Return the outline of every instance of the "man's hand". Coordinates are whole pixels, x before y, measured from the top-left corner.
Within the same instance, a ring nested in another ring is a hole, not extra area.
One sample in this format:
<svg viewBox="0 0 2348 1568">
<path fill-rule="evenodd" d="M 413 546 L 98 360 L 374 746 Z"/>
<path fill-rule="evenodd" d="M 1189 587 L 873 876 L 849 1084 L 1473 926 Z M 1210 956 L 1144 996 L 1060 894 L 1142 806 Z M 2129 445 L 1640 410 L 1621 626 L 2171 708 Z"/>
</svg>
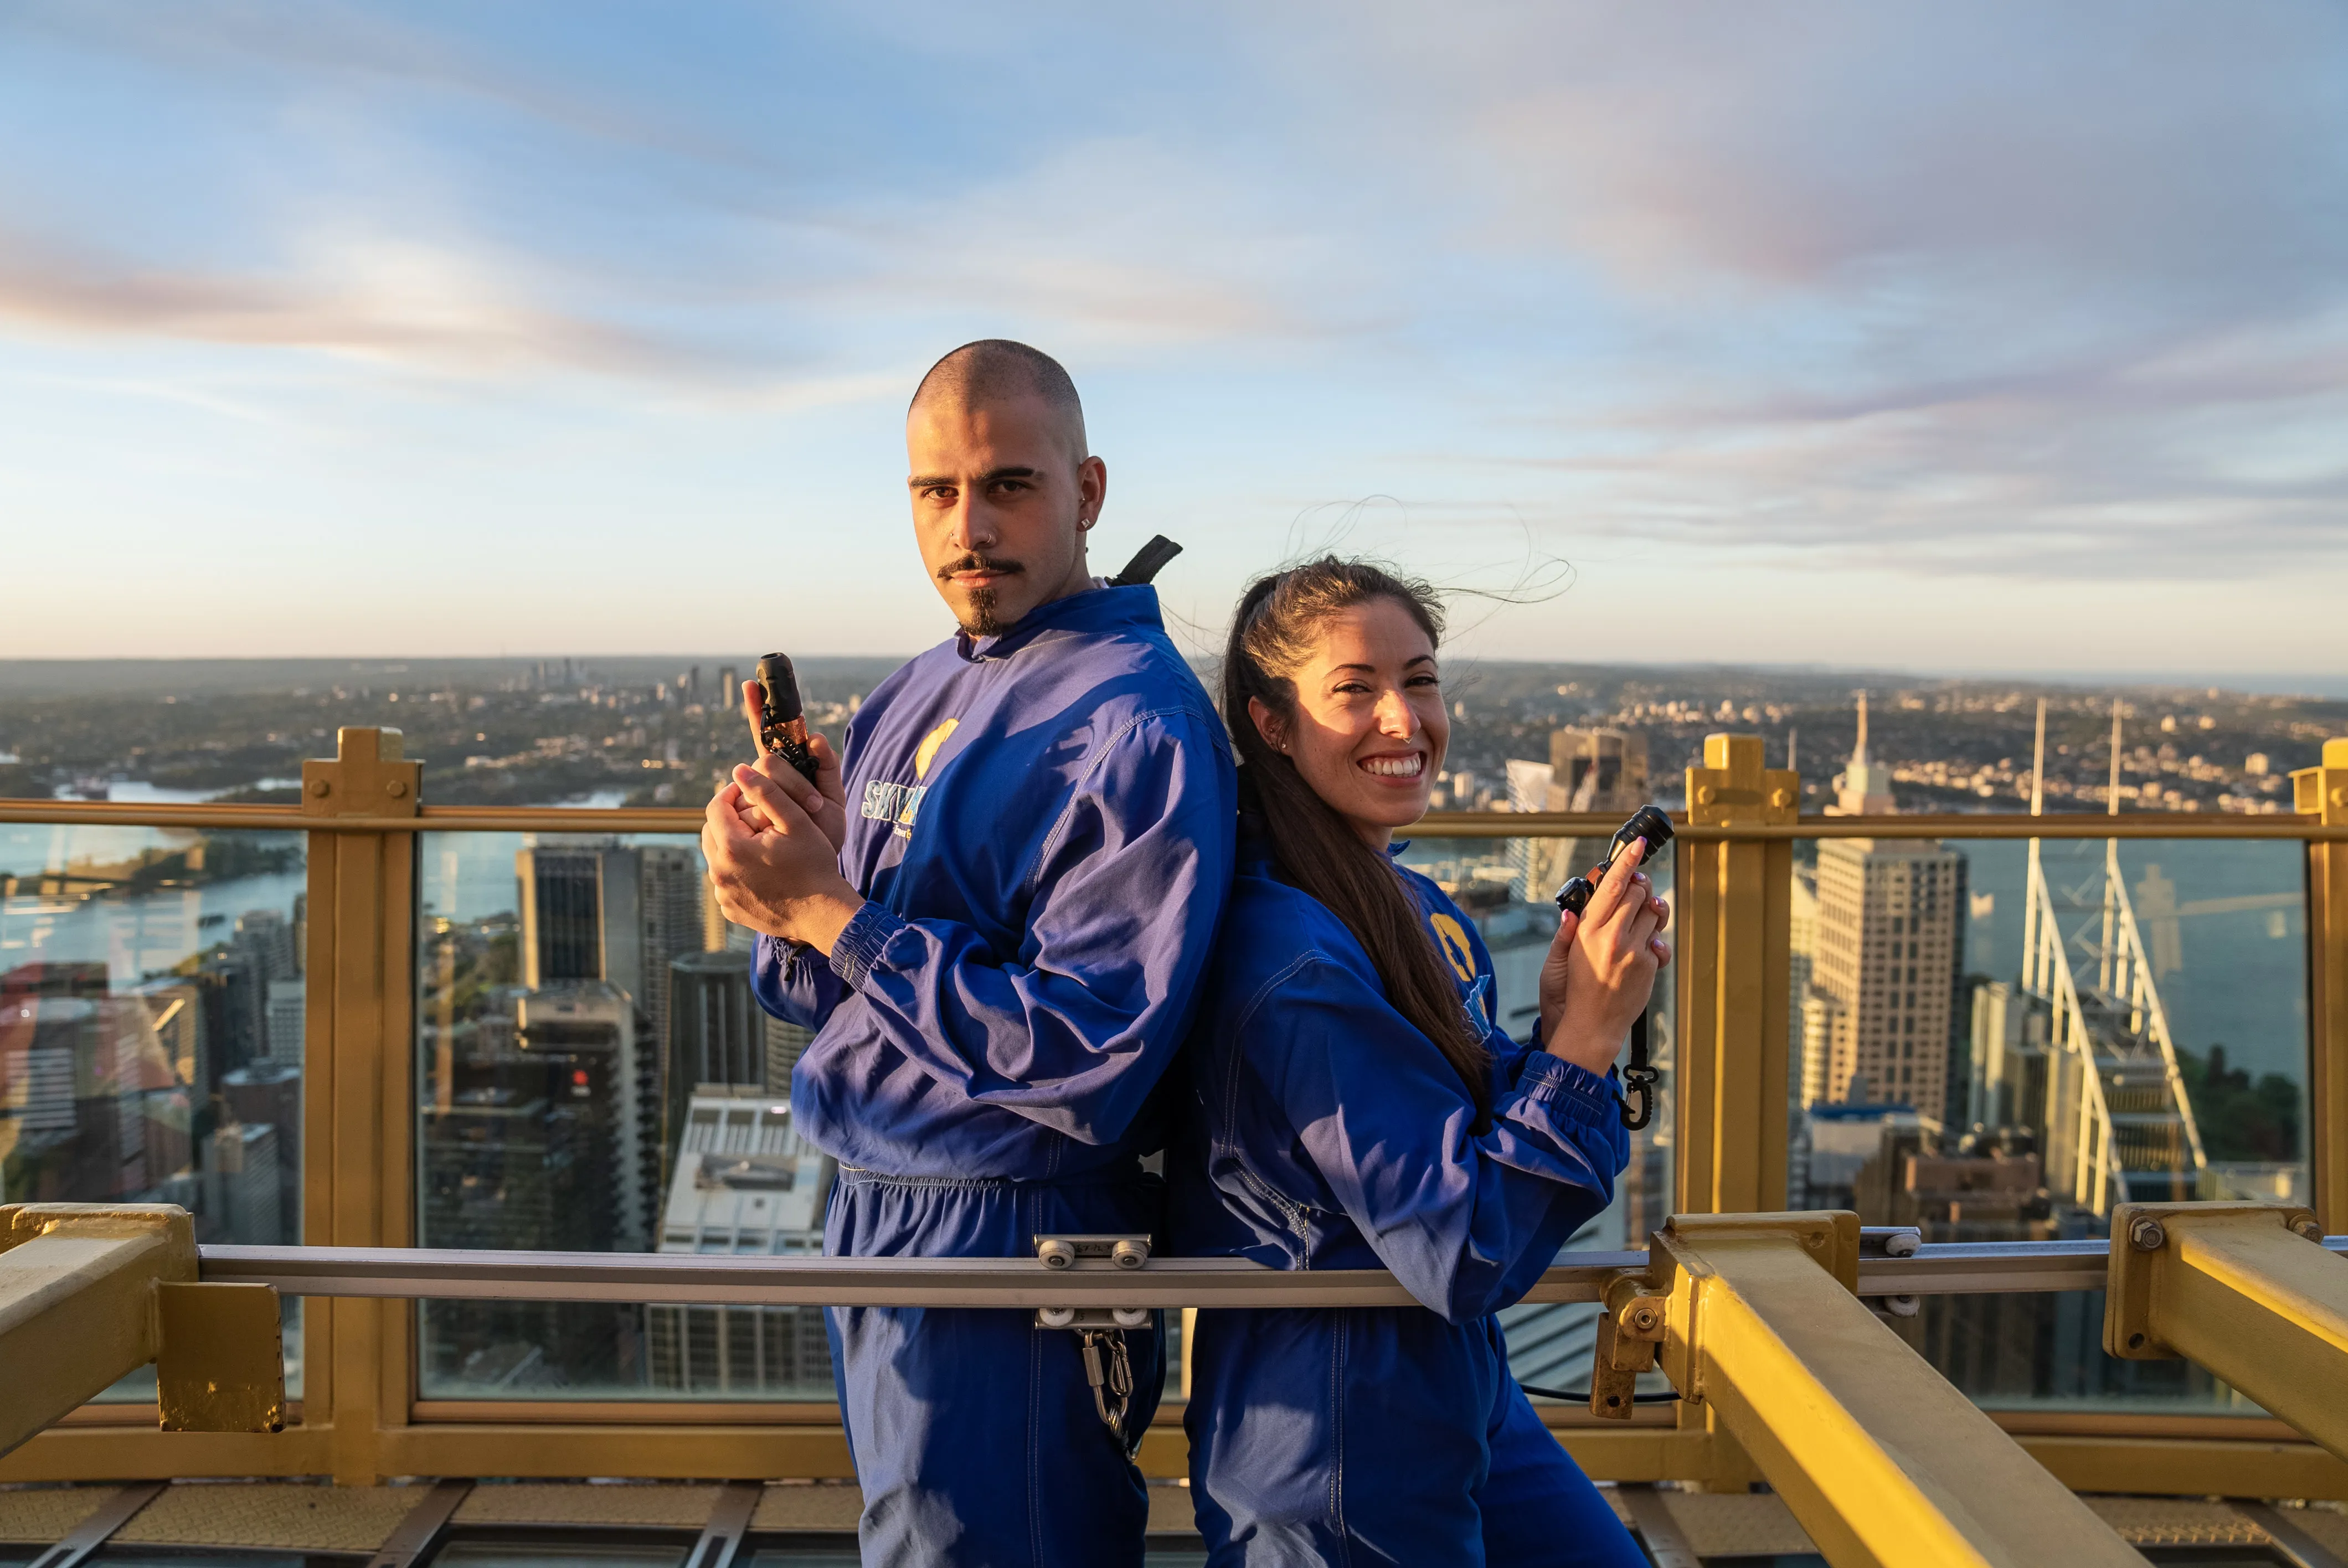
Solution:
<svg viewBox="0 0 2348 1568">
<path fill-rule="evenodd" d="M 845 844 L 846 827 L 844 781 L 839 755 L 820 731 L 808 730 L 808 749 L 818 764 L 818 778 L 811 784 L 778 753 L 764 751 L 761 737 L 762 689 L 756 680 L 742 682 L 743 705 L 757 759 L 755 770 L 785 790 L 822 833 L 836 852 Z"/>
<path fill-rule="evenodd" d="M 1671 948 L 1661 934 L 1669 920 L 1668 906 L 1653 896 L 1651 881 L 1637 868 L 1646 847 L 1636 842 L 1616 856 L 1580 918 L 1566 915 L 1543 968 L 1540 985 L 1541 1040 L 1550 1052 L 1595 1072 L 1603 1072 L 1620 1050 L 1634 1019 L 1647 1006 L 1657 973 L 1671 961 Z"/>
<path fill-rule="evenodd" d="M 806 944 L 829 955 L 839 935 L 865 902 L 838 870 L 837 852 L 793 797 L 757 769 L 745 765 L 734 769 L 734 781 L 716 793 L 706 810 L 701 842 L 719 909 L 729 921 L 772 936 Z"/>
</svg>

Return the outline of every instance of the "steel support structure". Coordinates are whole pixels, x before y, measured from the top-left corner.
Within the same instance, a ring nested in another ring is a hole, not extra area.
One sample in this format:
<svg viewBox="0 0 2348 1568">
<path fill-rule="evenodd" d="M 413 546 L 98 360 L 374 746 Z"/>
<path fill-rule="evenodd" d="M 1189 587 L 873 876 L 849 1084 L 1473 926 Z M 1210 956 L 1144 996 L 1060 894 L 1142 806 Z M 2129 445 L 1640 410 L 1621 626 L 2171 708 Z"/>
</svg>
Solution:
<svg viewBox="0 0 2348 1568">
<path fill-rule="evenodd" d="M 2312 838 L 2307 845 L 2307 924 L 2309 948 L 2311 1073 L 2310 1089 L 2313 1207 L 2326 1231 L 2348 1231 L 2348 841 Z M 2302 819 L 2312 817 L 2326 830 L 2348 829 L 2348 737 L 2325 742 L 2319 766 L 2293 772 L 2294 806 Z"/>
<path fill-rule="evenodd" d="M 1633 1334 L 1645 1328 L 1632 1316 L 1661 1304 L 1659 1363 L 1686 1401 L 1714 1409 L 1835 1568 L 1923 1568 L 1927 1565 L 2138 1564 L 2144 1560 L 1857 1299 L 1859 1226 L 1849 1213 L 1677 1216 L 1656 1238 L 1661 1255 L 1647 1276 L 1654 1295 L 1627 1304 L 1622 1313 Z"/>
<path fill-rule="evenodd" d="M 1779 856 L 1796 838 L 2297 840 L 2309 853 L 2315 1208 L 2337 1229 L 2348 1230 L 2348 743 L 2335 742 L 2298 781 L 2299 816 L 2132 813 L 2118 818 L 1977 815 L 1804 818 L 1772 795 L 1798 783 L 1761 769 L 1757 737 L 1712 738 L 1679 836 L 1681 987 L 1703 968 L 1703 999 L 1679 994 L 1673 1106 L 1679 1209 L 1774 1207 L 1784 1201 L 1784 994 L 1787 876 Z M 303 1239 L 314 1248 L 401 1253 L 415 1240 L 415 863 L 418 832 L 693 833 L 698 811 L 423 806 L 423 769 L 402 757 L 396 733 L 347 729 L 333 759 L 306 764 L 301 806 L 0 801 L 0 821 L 308 833 L 309 879 Z M 397 1474 L 846 1477 L 850 1471 L 837 1412 L 827 1403 L 422 1401 L 415 1381 L 415 1307 L 386 1287 L 373 1300 L 338 1294 L 305 1304 L 304 1398 L 281 1431 L 158 1431 L 156 1406 L 85 1407 L 0 1460 L 0 1481 L 326 1474 L 349 1482 Z M 2271 1421 L 2122 1413 L 2064 1419 L 2021 1411 L 1994 1417 L 2065 1484 L 2106 1490 L 2348 1498 L 2348 1466 Z M 1545 1406 L 1544 1416 L 1584 1468 L 1603 1478 L 1741 1485 L 1756 1472 L 1708 1409 L 1642 1409 L 1629 1423 L 1598 1423 L 1579 1410 Z M 1922 1247 L 1910 1258 L 1865 1260 L 1860 1288 L 1891 1296 L 1952 1290 L 2095 1288 L 2107 1262 L 2099 1244 L 2054 1243 L 1969 1256 L 1965 1248 Z M 1449 837 L 1605 836 L 1617 821 L 1588 814 L 1441 813 L 1417 831 Z M 324 1295 L 225 1249 L 206 1249 L 201 1277 Z M 1573 1270 L 1645 1266 L 1643 1254 L 1560 1263 L 1534 1299 L 1597 1299 L 1597 1288 Z M 1141 1452 L 1149 1473 L 1183 1473 L 1184 1441 L 1171 1412 Z M 1137 1284 L 1154 1290 L 1179 1283 L 1152 1272 Z"/>
<path fill-rule="evenodd" d="M 2348 1460 L 2348 1263 L 2327 1248 L 2313 1213 L 2302 1206 L 2213 1204 L 2121 1205 L 2114 1214 L 2104 1338 L 2106 1353 L 2129 1359 L 2189 1358 L 2337 1456 Z"/>
<path fill-rule="evenodd" d="M 265 1284 L 201 1285 L 191 1218 L 183 1209 L 163 1204 L 23 1204 L 0 1207 L 0 1366 L 8 1373 L 0 1396 L 0 1455 L 77 1409 L 119 1378 L 151 1361 L 158 1364 L 160 1424 L 167 1430 L 263 1432 L 282 1428 L 284 1403 L 277 1291 Z"/>
</svg>

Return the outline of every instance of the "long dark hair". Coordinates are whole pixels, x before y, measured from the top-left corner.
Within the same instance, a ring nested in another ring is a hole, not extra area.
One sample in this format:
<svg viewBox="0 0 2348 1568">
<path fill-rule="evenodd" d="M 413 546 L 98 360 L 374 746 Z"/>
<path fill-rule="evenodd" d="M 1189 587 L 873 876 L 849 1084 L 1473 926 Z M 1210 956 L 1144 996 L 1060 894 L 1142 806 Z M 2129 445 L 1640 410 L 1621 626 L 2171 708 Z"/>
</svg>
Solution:
<svg viewBox="0 0 2348 1568">
<path fill-rule="evenodd" d="M 1291 727 L 1297 718 L 1296 672 L 1309 661 L 1319 630 L 1332 615 L 1366 602 L 1388 599 L 1404 608 L 1434 643 L 1440 643 L 1443 607 L 1431 587 L 1365 562 L 1326 556 L 1254 582 L 1241 601 L 1227 648 L 1221 676 L 1223 712 L 1240 757 L 1242 803 L 1260 815 L 1284 879 L 1330 908 L 1359 941 L 1384 982 L 1390 1003 L 1436 1046 L 1457 1073 L 1477 1108 L 1478 1125 L 1488 1117 L 1490 1054 L 1467 1018 L 1450 968 L 1393 866 L 1300 775 L 1290 757 L 1265 740 L 1248 710 L 1251 699 L 1262 702 Z"/>
</svg>

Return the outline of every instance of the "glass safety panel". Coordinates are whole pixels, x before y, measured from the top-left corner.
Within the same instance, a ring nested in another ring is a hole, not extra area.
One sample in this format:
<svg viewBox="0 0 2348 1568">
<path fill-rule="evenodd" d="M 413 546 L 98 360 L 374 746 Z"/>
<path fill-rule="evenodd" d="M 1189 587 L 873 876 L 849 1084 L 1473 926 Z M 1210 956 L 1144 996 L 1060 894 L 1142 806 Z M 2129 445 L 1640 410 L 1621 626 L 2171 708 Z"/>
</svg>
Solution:
<svg viewBox="0 0 2348 1568">
<path fill-rule="evenodd" d="M 1539 975 L 1560 921 L 1553 897 L 1567 878 L 1588 872 L 1605 853 L 1609 839 L 1600 838 L 1416 839 L 1402 854 L 1403 862 L 1434 879 L 1474 921 L 1494 964 L 1496 1019 L 1512 1040 L 1531 1040 L 1539 1030 Z M 1631 1134 L 1631 1162 L 1618 1177 L 1611 1204 L 1579 1229 L 1566 1245 L 1569 1250 L 1612 1250 L 1643 1246 L 1649 1234 L 1661 1226 L 1671 1207 L 1674 1020 L 1669 972 L 1657 984 L 1649 1016 L 1649 1056 L 1660 1073 L 1651 1124 Z M 1527 1386 L 1568 1391 L 1587 1390 L 1597 1308 L 1591 1303 L 1515 1306 L 1501 1312 L 1514 1372 Z M 1673 900 L 1673 864 L 1665 856 L 1648 868 L 1661 897 Z"/>
<path fill-rule="evenodd" d="M 699 847 L 688 837 L 425 834 L 419 862 L 417 1241 L 426 1247 L 754 1255 L 818 1253 L 834 1162 L 798 1139 L 789 1118 L 790 1071 L 810 1036 L 762 1012 L 749 990 L 750 933 L 726 924 L 710 901 Z M 419 1313 L 419 1393 L 424 1399 L 830 1399 L 834 1385 L 819 1308 L 431 1301 Z"/>
<path fill-rule="evenodd" d="M 2304 855 L 2291 841 L 1828 840 L 1797 844 L 1792 893 L 1789 1208 L 1855 1208 L 1868 1225 L 1919 1225 L 1929 1242 L 2107 1237 L 2111 1207 L 2127 1201 L 2305 1201 L 2310 1192 Z M 1986 1407 L 2018 1409 L 2257 1414 L 2249 1402 L 2188 1361 L 2116 1361 L 2101 1351 L 2102 1294 L 1924 1296 L 1918 1317 L 1894 1324 L 1946 1375 Z"/>
<path fill-rule="evenodd" d="M 0 1202 L 170 1203 L 191 1212 L 199 1243 L 285 1245 L 300 1242 L 307 876 L 301 834 L 50 825 L 0 825 Z M 289 1397 L 301 1390 L 301 1301 L 284 1300 L 285 1374 Z M 100 1398 L 113 1402 L 155 1399 L 152 1367 L 127 1377 Z"/>
</svg>

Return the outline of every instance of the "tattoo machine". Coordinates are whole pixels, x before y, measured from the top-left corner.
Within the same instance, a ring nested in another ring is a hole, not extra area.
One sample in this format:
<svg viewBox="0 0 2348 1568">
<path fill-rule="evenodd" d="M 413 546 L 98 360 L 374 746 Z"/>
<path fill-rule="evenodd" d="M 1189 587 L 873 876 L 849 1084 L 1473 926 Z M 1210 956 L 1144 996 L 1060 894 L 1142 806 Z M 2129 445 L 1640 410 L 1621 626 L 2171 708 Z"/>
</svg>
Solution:
<svg viewBox="0 0 2348 1568">
<path fill-rule="evenodd" d="M 808 743 L 802 702 L 791 661 L 783 653 L 765 654 L 756 666 L 755 679 L 759 688 L 759 739 L 762 751 L 778 753 L 811 784 L 817 780 L 818 765 Z"/>
<path fill-rule="evenodd" d="M 1606 855 L 1588 876 L 1570 877 L 1555 897 L 1560 912 L 1581 914 L 1596 890 L 1596 883 L 1606 876 L 1615 857 L 1634 842 L 1646 845 L 1641 865 L 1652 865 L 1674 835 L 1668 816 L 1655 805 L 1643 805 L 1613 836 Z M 1631 1027 L 1629 1061 L 1622 1072 L 1624 1087 L 1622 1114 L 1624 1125 L 1633 1131 L 1645 1127 L 1652 1122 L 1657 1071 L 1649 1064 L 1649 1016 L 1643 1008 Z"/>
</svg>

